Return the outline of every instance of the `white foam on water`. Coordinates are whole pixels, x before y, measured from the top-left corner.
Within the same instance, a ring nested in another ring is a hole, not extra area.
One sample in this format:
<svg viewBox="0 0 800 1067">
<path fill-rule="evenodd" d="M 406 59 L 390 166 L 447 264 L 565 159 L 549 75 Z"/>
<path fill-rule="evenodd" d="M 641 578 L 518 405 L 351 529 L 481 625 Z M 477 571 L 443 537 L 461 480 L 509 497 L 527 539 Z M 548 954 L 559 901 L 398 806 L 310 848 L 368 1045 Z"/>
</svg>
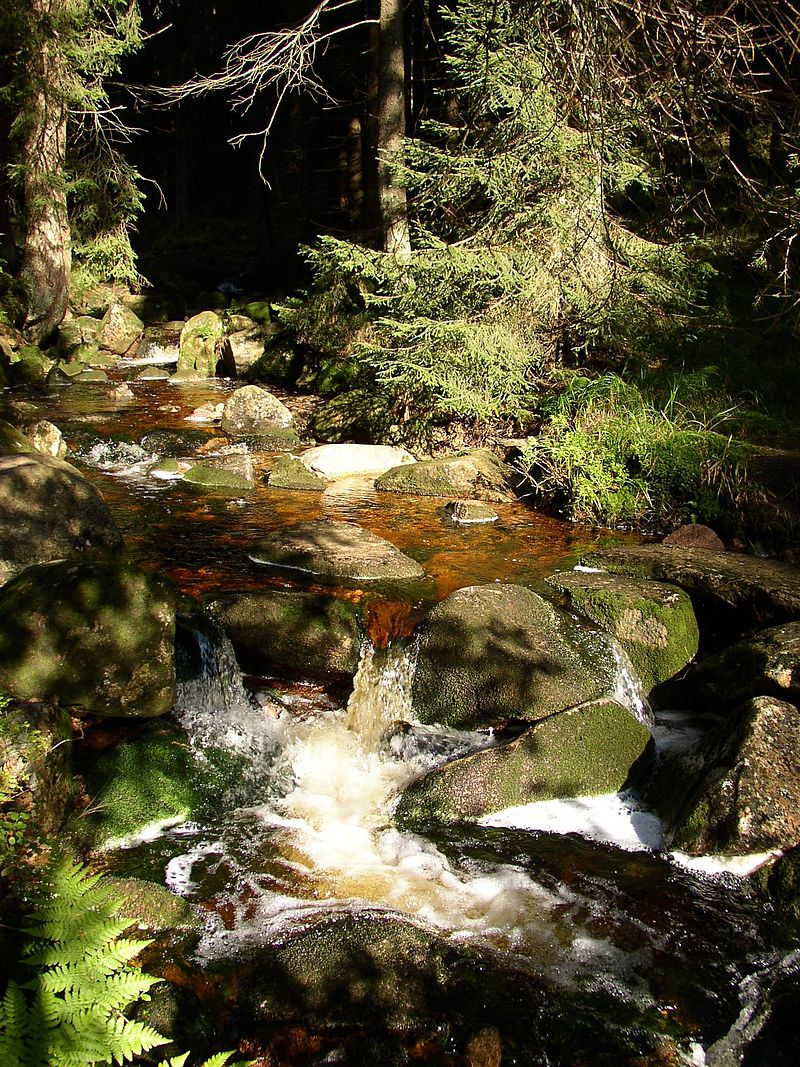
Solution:
<svg viewBox="0 0 800 1067">
<path fill-rule="evenodd" d="M 669 852 L 670 858 L 679 865 L 695 873 L 706 875 L 734 875 L 738 877 L 745 877 L 761 867 L 771 862 L 782 855 L 780 850 L 775 849 L 763 853 L 743 855 L 725 855 L 719 854 L 713 855 L 691 856 L 680 851 Z"/>
<path fill-rule="evenodd" d="M 482 826 L 505 827 L 561 834 L 575 833 L 592 840 L 610 843 L 628 851 L 661 850 L 664 846 L 664 830 L 660 819 L 653 813 L 643 808 L 631 793 L 610 793 L 610 794 L 549 800 L 511 807 L 489 815 L 480 820 Z"/>
</svg>

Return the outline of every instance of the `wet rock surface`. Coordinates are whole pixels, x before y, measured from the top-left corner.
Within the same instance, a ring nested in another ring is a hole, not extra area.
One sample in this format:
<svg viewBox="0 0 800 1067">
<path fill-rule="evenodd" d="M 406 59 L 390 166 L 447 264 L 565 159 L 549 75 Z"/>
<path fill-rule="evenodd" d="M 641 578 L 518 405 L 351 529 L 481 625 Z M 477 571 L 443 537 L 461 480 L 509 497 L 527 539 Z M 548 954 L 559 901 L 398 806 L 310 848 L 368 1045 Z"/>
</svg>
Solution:
<svg viewBox="0 0 800 1067">
<path fill-rule="evenodd" d="M 459 497 L 488 502 L 508 502 L 514 499 L 513 486 L 510 469 L 491 453 L 483 450 L 476 450 L 462 455 L 421 461 L 417 463 L 396 467 L 380 477 L 376 482 L 376 489 L 389 492 L 398 492 L 430 496 Z"/>
<path fill-rule="evenodd" d="M 209 599 L 207 606 L 232 641 L 238 653 L 246 662 L 260 666 L 282 667 L 317 677 L 344 674 L 352 676 L 358 665 L 363 636 L 361 614 L 356 606 L 330 596 L 297 590 L 265 590 L 260 592 L 223 594 Z"/>
<path fill-rule="evenodd" d="M 284 527 L 261 541 L 250 557 L 254 562 L 311 575 L 330 581 L 342 580 L 365 581 L 419 579 L 425 576 L 423 568 L 389 542 L 354 523 L 319 520 L 298 523 Z"/>
<path fill-rule="evenodd" d="M 405 789 L 394 816 L 400 825 L 418 826 L 433 823 L 473 820 L 504 808 L 553 798 L 597 795 L 622 789 L 632 766 L 650 742 L 650 731 L 633 717 L 630 711 L 611 701 L 598 701 L 552 715 L 535 724 L 513 741 L 478 751 L 453 761 L 419 779 Z"/>
</svg>

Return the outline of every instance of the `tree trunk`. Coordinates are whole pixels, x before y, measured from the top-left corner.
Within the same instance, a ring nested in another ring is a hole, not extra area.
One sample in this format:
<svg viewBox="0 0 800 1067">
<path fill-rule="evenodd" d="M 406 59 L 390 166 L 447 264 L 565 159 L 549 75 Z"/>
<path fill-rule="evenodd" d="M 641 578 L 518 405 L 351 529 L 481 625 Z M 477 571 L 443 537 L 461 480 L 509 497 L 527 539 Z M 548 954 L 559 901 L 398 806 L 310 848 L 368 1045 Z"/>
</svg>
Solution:
<svg viewBox="0 0 800 1067">
<path fill-rule="evenodd" d="M 70 237 L 64 176 L 67 112 L 61 89 L 64 80 L 63 57 L 45 36 L 41 46 L 30 57 L 28 67 L 29 103 L 26 109 L 29 127 L 22 150 L 26 228 L 21 275 L 29 299 L 25 328 L 32 341 L 39 344 L 61 323 L 68 305 L 71 261 Z M 32 0 L 33 13 L 44 21 L 52 4 L 45 0 Z"/>
<path fill-rule="evenodd" d="M 392 172 L 392 160 L 401 158 L 405 131 L 405 82 L 403 0 L 380 0 L 379 55 L 378 95 L 377 110 L 378 187 L 384 250 L 401 258 L 408 258 L 411 250 L 408 223 L 406 190 L 397 183 Z"/>
</svg>

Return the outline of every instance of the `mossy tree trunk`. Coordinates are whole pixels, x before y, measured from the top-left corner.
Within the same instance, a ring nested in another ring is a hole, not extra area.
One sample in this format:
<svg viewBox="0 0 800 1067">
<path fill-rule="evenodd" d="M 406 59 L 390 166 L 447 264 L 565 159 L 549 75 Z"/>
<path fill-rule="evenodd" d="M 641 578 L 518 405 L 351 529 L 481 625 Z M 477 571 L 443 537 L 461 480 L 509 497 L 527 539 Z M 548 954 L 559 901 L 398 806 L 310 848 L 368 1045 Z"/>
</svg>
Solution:
<svg viewBox="0 0 800 1067">
<path fill-rule="evenodd" d="M 26 224 L 21 276 L 29 299 L 25 327 L 31 339 L 37 343 L 45 339 L 62 320 L 68 305 L 71 260 L 71 251 L 64 169 L 66 152 L 67 108 L 63 87 L 66 80 L 65 57 L 49 27 L 52 23 L 53 12 L 64 0 L 31 0 L 31 12 L 37 24 L 41 44 L 29 55 L 27 76 L 30 94 L 26 117 L 26 128 L 21 155 Z"/>
</svg>

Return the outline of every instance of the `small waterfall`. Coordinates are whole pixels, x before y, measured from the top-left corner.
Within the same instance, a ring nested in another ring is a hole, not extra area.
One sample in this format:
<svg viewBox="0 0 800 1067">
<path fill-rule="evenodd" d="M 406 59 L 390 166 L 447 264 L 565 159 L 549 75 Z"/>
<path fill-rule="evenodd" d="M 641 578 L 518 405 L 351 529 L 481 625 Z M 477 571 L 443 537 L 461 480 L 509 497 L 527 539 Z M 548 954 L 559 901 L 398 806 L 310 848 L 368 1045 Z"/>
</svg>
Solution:
<svg viewBox="0 0 800 1067">
<path fill-rule="evenodd" d="M 231 642 L 214 621 L 202 616 L 185 616 L 179 618 L 176 652 L 178 679 L 175 714 L 188 736 L 195 754 L 210 763 L 237 760 L 242 763 L 235 776 L 228 765 L 226 776 L 234 779 L 231 788 L 239 800 L 258 795 L 279 743 L 277 720 L 249 696 L 242 683 L 241 674 Z"/>
<path fill-rule="evenodd" d="M 417 642 L 392 642 L 384 649 L 375 649 L 370 641 L 365 641 L 346 711 L 346 727 L 355 734 L 366 751 L 376 751 L 388 728 L 396 721 L 409 719 L 411 710 L 411 691 L 417 656 Z"/>
</svg>

